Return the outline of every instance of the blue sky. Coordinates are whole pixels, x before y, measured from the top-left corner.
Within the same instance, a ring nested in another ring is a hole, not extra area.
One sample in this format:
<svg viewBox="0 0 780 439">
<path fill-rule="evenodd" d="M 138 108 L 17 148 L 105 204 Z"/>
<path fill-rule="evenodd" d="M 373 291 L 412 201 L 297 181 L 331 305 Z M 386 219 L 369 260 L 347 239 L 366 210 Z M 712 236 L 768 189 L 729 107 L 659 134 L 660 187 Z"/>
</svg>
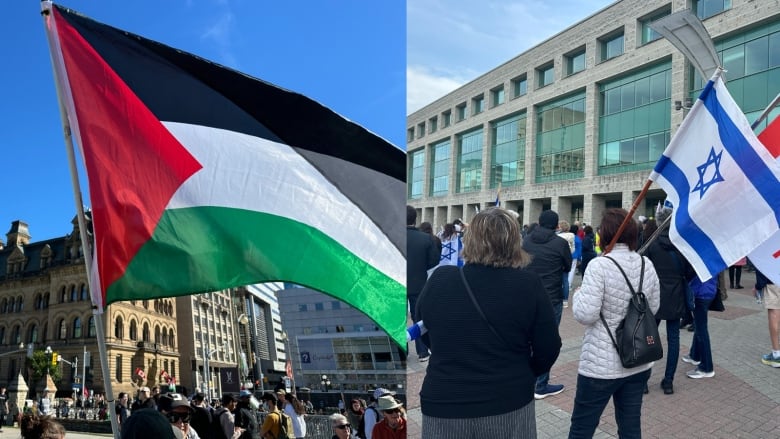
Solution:
<svg viewBox="0 0 780 439">
<path fill-rule="evenodd" d="M 310 97 L 401 147 L 405 144 L 406 85 L 406 2 L 395 1 L 331 0 L 327 1 L 173 0 L 135 0 L 131 1 L 63 0 L 55 3 L 72 8 L 96 20 L 198 55 Z M 19 219 L 28 223 L 33 242 L 66 235 L 71 232 L 75 206 L 48 49 L 38 1 L 3 1 L 4 19 L 0 31 L 4 67 L 0 71 L 0 148 L 3 160 L 0 166 L 4 198 L 0 208 L 0 237 L 3 241 L 12 221 Z M 87 199 L 86 185 L 82 182 L 82 191 Z"/>
<path fill-rule="evenodd" d="M 573 25 L 615 2 L 615 0 L 519 0 L 515 1 L 499 0 L 409 0 L 407 7 L 407 38 L 408 42 L 407 63 L 407 115 L 417 110 Z"/>
</svg>

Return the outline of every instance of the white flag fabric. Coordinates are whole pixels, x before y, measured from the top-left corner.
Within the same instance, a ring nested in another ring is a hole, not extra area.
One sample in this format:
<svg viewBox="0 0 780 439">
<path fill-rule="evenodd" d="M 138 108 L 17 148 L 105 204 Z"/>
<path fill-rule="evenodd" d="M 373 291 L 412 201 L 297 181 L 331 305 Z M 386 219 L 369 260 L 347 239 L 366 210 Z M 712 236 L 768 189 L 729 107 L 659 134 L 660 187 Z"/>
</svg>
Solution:
<svg viewBox="0 0 780 439">
<path fill-rule="evenodd" d="M 670 239 L 691 264 L 701 280 L 707 280 L 755 249 L 777 231 L 780 224 L 780 167 L 756 137 L 743 113 L 729 94 L 721 77 L 720 68 L 708 83 L 668 146 L 649 177 L 664 189 L 674 208 L 670 232 Z"/>
<path fill-rule="evenodd" d="M 747 256 L 756 268 L 776 285 L 780 285 L 780 230 L 777 230 L 771 238 L 766 241 Z M 774 121 L 767 126 L 758 137 L 761 142 L 774 157 L 780 161 L 780 117 L 776 117 Z M 769 105 L 773 108 L 775 103 Z"/>
</svg>

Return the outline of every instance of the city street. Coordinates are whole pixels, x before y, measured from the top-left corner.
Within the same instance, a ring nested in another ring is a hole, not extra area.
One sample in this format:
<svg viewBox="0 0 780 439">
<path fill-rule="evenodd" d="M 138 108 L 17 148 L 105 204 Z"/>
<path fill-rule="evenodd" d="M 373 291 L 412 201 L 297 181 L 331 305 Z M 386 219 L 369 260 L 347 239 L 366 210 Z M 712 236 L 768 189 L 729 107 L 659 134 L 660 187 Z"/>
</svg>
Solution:
<svg viewBox="0 0 780 439">
<path fill-rule="evenodd" d="M 659 386 L 665 366 L 665 359 L 655 363 L 649 383 L 650 394 L 645 395 L 642 416 L 643 438 L 780 438 L 780 370 L 761 364 L 761 356 L 771 350 L 768 334 L 766 310 L 753 299 L 752 290 L 755 280 L 754 274 L 743 272 L 742 285 L 746 288 L 739 290 L 729 290 L 728 300 L 724 301 L 726 312 L 709 312 L 709 329 L 715 368 L 715 378 L 693 380 L 684 375 L 693 367 L 681 362 L 678 366 L 674 382 L 675 394 L 665 396 Z M 563 345 L 559 359 L 552 369 L 550 382 L 567 386 L 562 394 L 535 402 L 538 438 L 559 438 L 567 436 L 575 392 L 578 362 L 583 326 L 573 320 L 571 307 L 564 310 L 560 329 Z M 408 377 L 409 438 L 420 438 L 422 416 L 420 411 L 419 392 L 425 373 L 426 363 L 419 363 L 412 347 L 409 358 Z M 617 438 L 617 432 L 611 402 L 605 411 L 595 438 Z M 681 357 L 688 353 L 693 333 L 683 329 L 681 333 Z M 512 397 L 501 393 L 501 389 L 492 389 L 495 397 Z M 661 332 L 665 347 L 665 325 L 661 324 Z M 578 275 L 574 283 L 581 282 Z"/>
</svg>

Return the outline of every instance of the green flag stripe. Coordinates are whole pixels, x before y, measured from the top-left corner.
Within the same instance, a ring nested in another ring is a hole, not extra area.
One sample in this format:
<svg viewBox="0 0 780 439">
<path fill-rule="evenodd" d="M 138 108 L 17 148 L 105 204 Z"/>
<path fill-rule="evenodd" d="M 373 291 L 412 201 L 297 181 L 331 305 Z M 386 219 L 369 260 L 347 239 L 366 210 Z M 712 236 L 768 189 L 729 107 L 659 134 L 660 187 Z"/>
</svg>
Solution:
<svg viewBox="0 0 780 439">
<path fill-rule="evenodd" d="M 295 279 L 295 283 L 321 291 L 347 303 L 368 315 L 402 347 L 405 343 L 405 287 L 354 255 L 322 232 L 287 218 L 260 212 L 231 208 L 206 206 L 166 210 L 158 224 L 152 237 L 133 258 L 123 276 L 107 288 L 107 302 L 150 299 L 197 293 L 262 282 Z"/>
</svg>

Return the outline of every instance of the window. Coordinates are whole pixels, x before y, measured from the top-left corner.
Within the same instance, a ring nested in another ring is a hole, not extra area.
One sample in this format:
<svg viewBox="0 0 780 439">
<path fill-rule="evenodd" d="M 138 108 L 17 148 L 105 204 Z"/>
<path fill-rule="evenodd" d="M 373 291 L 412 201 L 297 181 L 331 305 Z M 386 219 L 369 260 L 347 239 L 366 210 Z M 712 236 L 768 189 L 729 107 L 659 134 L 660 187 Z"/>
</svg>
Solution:
<svg viewBox="0 0 780 439">
<path fill-rule="evenodd" d="M 466 109 L 467 111 L 466 103 L 462 103 L 456 107 L 457 113 L 457 121 L 459 122 L 465 120 L 466 116 Z"/>
<path fill-rule="evenodd" d="M 80 289 L 80 300 L 85 301 L 86 301 L 89 299 L 88 294 L 87 287 L 85 284 L 81 284 Z"/>
<path fill-rule="evenodd" d="M 438 118 L 439 117 L 435 116 L 428 120 L 428 123 L 429 133 L 433 133 L 437 131 L 438 125 Z"/>
<path fill-rule="evenodd" d="M 308 308 L 307 304 L 299 304 L 299 312 L 305 312 L 309 309 Z"/>
<path fill-rule="evenodd" d="M 16 311 L 18 312 L 22 312 L 23 308 L 23 296 L 19 296 L 16 303 Z"/>
<path fill-rule="evenodd" d="M 175 348 L 176 344 L 176 342 L 173 329 L 172 328 L 169 332 L 169 345 L 172 347 L 170 348 Z"/>
<path fill-rule="evenodd" d="M 655 12 L 644 18 L 640 19 L 641 39 L 641 44 L 645 44 L 660 39 L 662 36 L 650 27 L 650 24 L 655 21 L 671 14 L 671 7 L 668 5 L 660 11 Z"/>
<path fill-rule="evenodd" d="M 481 114 L 484 110 L 484 97 L 485 96 L 481 95 L 472 99 L 472 107 L 473 115 Z"/>
<path fill-rule="evenodd" d="M 0 345 L 6 344 L 5 343 L 5 327 L 0 327 Z"/>
<path fill-rule="evenodd" d="M 491 91 L 492 107 L 495 107 L 504 103 L 505 100 L 504 87 L 503 85 Z"/>
<path fill-rule="evenodd" d="M 121 317 L 117 317 L 115 323 L 115 332 L 114 337 L 119 340 L 123 339 L 124 333 L 123 321 Z"/>
<path fill-rule="evenodd" d="M 605 61 L 620 55 L 624 52 L 624 36 L 623 29 L 620 29 L 619 31 L 606 36 L 599 39 L 601 51 L 601 61 Z"/>
<path fill-rule="evenodd" d="M 160 327 L 156 325 L 155 327 L 154 342 L 158 344 L 162 343 L 161 330 L 161 328 Z"/>
<path fill-rule="evenodd" d="M 407 178 L 408 182 L 408 191 L 409 189 L 408 197 L 411 199 L 421 198 L 423 191 L 424 169 L 425 149 L 420 149 L 409 153 L 409 159 L 410 165 Z"/>
<path fill-rule="evenodd" d="M 511 83 L 512 83 L 513 97 L 517 97 L 525 95 L 527 92 L 527 76 L 524 74 L 519 77 L 512 80 Z"/>
<path fill-rule="evenodd" d="M 415 138 L 414 133 L 414 128 L 409 128 L 407 131 L 407 140 L 408 142 L 412 142 Z"/>
<path fill-rule="evenodd" d="M 424 122 L 417 124 L 417 138 L 420 138 L 424 136 L 425 132 L 425 124 Z"/>
<path fill-rule="evenodd" d="M 14 345 L 17 345 L 21 343 L 21 329 L 19 325 L 18 325 L 13 328 L 13 329 L 11 338 Z"/>
<path fill-rule="evenodd" d="M 496 188 L 500 182 L 503 186 L 515 186 L 524 180 L 526 132 L 526 114 L 521 114 L 491 124 L 493 147 L 491 151 L 491 175 L 490 188 Z"/>
<path fill-rule="evenodd" d="M 139 340 L 138 339 L 137 328 L 137 324 L 135 320 L 131 320 L 130 325 L 130 329 L 129 336 L 130 340 L 135 341 Z"/>
<path fill-rule="evenodd" d="M 480 191 L 482 186 L 481 174 L 482 170 L 482 150 L 483 134 L 482 129 L 477 130 L 457 136 L 460 154 L 458 165 L 458 193 Z"/>
<path fill-rule="evenodd" d="M 445 140 L 432 146 L 433 159 L 431 165 L 430 196 L 437 196 L 446 195 L 449 191 L 450 157 L 450 140 Z"/>
<path fill-rule="evenodd" d="M 324 310 L 324 304 L 322 303 L 315 303 L 315 309 L 316 311 L 320 311 Z"/>
<path fill-rule="evenodd" d="M 70 290 L 70 302 L 74 302 L 78 300 L 77 291 L 76 292 L 76 287 L 75 285 L 71 285 Z"/>
<path fill-rule="evenodd" d="M 122 376 L 122 355 L 117 355 L 116 357 L 115 370 L 115 378 L 118 382 L 122 382 L 123 377 Z"/>
<path fill-rule="evenodd" d="M 88 320 L 88 337 L 96 337 L 95 319 L 94 316 L 90 316 Z"/>
<path fill-rule="evenodd" d="M 697 17 L 703 20 L 731 8 L 731 0 L 693 0 L 693 11 L 696 13 Z"/>
<path fill-rule="evenodd" d="M 451 125 L 451 112 L 452 111 L 448 110 L 442 113 L 442 126 L 443 128 L 448 127 Z"/>
<path fill-rule="evenodd" d="M 579 72 L 585 69 L 586 65 L 586 61 L 585 54 L 586 56 L 585 48 L 583 47 L 579 49 L 571 54 L 564 57 L 566 62 L 566 67 L 567 75 L 571 75 Z"/>
<path fill-rule="evenodd" d="M 336 310 L 341 309 L 341 302 L 339 301 L 333 301 L 331 302 L 332 306 L 332 309 Z"/>
<path fill-rule="evenodd" d="M 541 88 L 551 84 L 554 82 L 554 64 L 551 62 L 547 64 L 536 69 L 537 77 L 537 82 L 538 88 Z"/>
<path fill-rule="evenodd" d="M 81 338 L 82 336 L 82 324 L 81 319 L 77 317 L 73 321 L 73 338 Z"/>
<path fill-rule="evenodd" d="M 67 339 L 67 327 L 66 320 L 62 319 L 59 324 L 59 339 Z"/>
<path fill-rule="evenodd" d="M 584 167 L 585 124 L 585 97 L 583 92 L 538 107 L 537 112 L 536 171 L 536 179 L 538 183 L 577 178 L 583 177 Z"/>
<path fill-rule="evenodd" d="M 28 343 L 34 343 L 38 342 L 38 330 L 37 325 L 33 324 L 30 328 L 28 335 Z"/>
<path fill-rule="evenodd" d="M 148 323 L 144 323 L 142 333 L 142 340 L 145 342 L 150 342 L 150 329 Z M 212 337 L 213 339 L 213 334 Z"/>
</svg>

